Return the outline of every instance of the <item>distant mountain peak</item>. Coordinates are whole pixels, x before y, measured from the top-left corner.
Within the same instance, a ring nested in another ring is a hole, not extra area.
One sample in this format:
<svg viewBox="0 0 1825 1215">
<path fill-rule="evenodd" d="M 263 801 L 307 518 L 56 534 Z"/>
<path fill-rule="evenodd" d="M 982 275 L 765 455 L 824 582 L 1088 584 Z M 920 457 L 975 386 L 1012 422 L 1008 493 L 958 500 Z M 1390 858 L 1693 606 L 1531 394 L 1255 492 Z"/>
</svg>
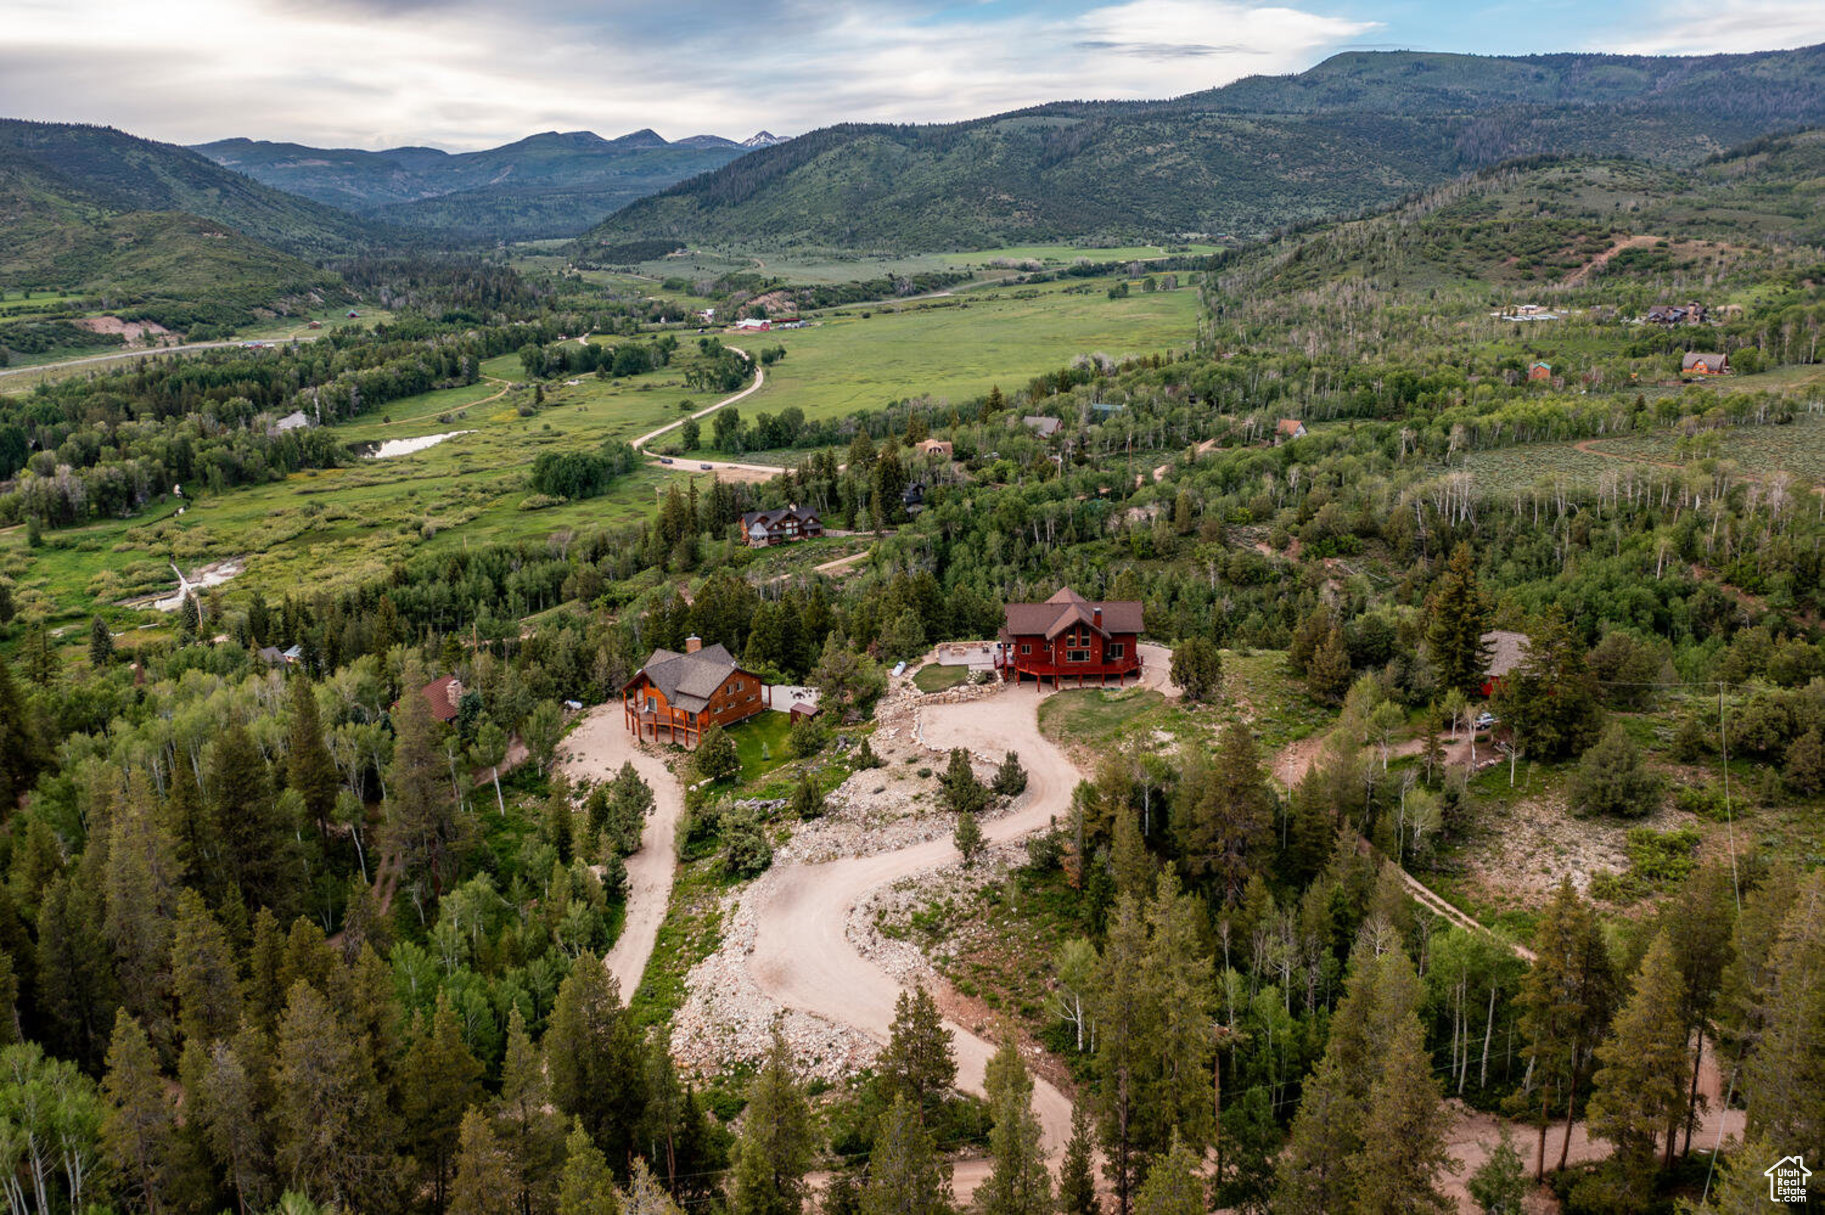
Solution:
<svg viewBox="0 0 1825 1215">
<path fill-rule="evenodd" d="M 765 130 L 763 130 L 741 142 L 741 146 L 752 149 L 764 148 L 787 142 L 785 138 L 777 136 Z"/>
<path fill-rule="evenodd" d="M 620 149 L 647 148 L 661 148 L 669 146 L 668 141 L 650 128 L 644 128 L 605 142 L 614 147 Z"/>
</svg>

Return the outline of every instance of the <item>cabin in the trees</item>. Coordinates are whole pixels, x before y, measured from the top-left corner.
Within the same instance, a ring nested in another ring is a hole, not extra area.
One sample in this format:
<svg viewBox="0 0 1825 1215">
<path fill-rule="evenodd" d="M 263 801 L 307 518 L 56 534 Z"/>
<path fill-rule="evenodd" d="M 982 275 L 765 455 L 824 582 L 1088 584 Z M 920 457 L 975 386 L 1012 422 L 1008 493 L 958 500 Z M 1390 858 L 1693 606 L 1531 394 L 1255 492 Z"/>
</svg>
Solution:
<svg viewBox="0 0 1825 1215">
<path fill-rule="evenodd" d="M 447 724 L 455 721 L 459 714 L 461 700 L 466 689 L 459 679 L 452 675 L 434 680 L 421 689 L 421 693 L 428 702 L 432 716 L 439 721 Z"/>
<path fill-rule="evenodd" d="M 1491 697 L 1503 679 L 1523 663 L 1526 657 L 1529 638 L 1525 633 L 1509 630 L 1493 630 L 1480 636 L 1481 646 L 1489 656 L 1485 669 L 1485 677 L 1480 689 L 1483 698 Z"/>
<path fill-rule="evenodd" d="M 1722 353 L 1690 351 L 1686 353 L 1682 361 L 1682 373 L 1686 375 L 1706 376 L 1726 374 L 1729 370 L 1727 355 Z"/>
<path fill-rule="evenodd" d="M 1275 436 L 1277 443 L 1283 441 L 1305 437 L 1308 432 L 1301 419 L 1281 419 L 1277 422 Z"/>
<path fill-rule="evenodd" d="M 1055 687 L 1064 681 L 1105 683 L 1112 678 L 1119 682 L 1141 674 L 1139 635 L 1142 629 L 1143 605 L 1137 601 L 1091 602 L 1066 587 L 1043 603 L 1007 603 L 995 661 L 1005 680 L 1051 680 Z"/>
<path fill-rule="evenodd" d="M 792 505 L 781 509 L 744 513 L 741 519 L 743 534 L 749 547 L 762 547 L 804 539 L 821 537 L 825 532 L 819 515 L 808 508 Z"/>
<path fill-rule="evenodd" d="M 639 739 L 695 747 L 710 724 L 728 726 L 760 713 L 766 707 L 764 685 L 758 676 L 741 668 L 722 644 L 703 647 L 699 638 L 691 636 L 683 654 L 663 649 L 656 650 L 642 669 L 627 682 L 622 691 L 627 728 Z"/>
<path fill-rule="evenodd" d="M 1529 366 L 1527 377 L 1530 382 L 1550 381 L 1553 376 L 1553 368 L 1551 364 L 1541 361 L 1536 361 Z"/>
</svg>

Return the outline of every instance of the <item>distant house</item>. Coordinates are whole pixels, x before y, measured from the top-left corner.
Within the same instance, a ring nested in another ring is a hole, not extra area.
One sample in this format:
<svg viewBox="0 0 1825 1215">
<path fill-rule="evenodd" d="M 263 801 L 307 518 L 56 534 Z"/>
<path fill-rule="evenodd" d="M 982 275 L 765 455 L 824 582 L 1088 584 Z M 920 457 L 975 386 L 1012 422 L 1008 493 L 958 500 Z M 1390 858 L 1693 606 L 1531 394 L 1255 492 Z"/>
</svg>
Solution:
<svg viewBox="0 0 1825 1215">
<path fill-rule="evenodd" d="M 1119 683 L 1127 677 L 1140 675 L 1139 634 L 1142 628 L 1143 606 L 1139 601 L 1090 602 L 1067 587 L 1043 603 L 1007 603 L 994 661 L 1005 679 L 1017 681 L 1029 676 L 1040 682 L 1050 678 L 1056 687 L 1062 679 L 1073 678 L 1081 685 L 1092 677 L 1102 683 L 1112 676 Z"/>
<path fill-rule="evenodd" d="M 359 315 L 358 311 L 354 309 L 347 310 L 346 317 L 349 319 L 357 319 Z"/>
<path fill-rule="evenodd" d="M 902 492 L 903 504 L 909 515 L 918 513 L 923 510 L 925 501 L 926 487 L 923 482 L 913 482 L 908 484 Z"/>
<path fill-rule="evenodd" d="M 322 329 L 322 322 L 317 320 L 310 320 L 307 325 L 307 329 L 312 330 L 318 330 Z"/>
<path fill-rule="evenodd" d="M 1648 323 L 1667 325 L 1679 324 L 1685 320 L 1687 315 L 1686 309 L 1680 307 L 1668 305 L 1654 305 L 1649 308 L 1646 317 Z"/>
<path fill-rule="evenodd" d="M 294 644 L 282 652 L 281 657 L 285 664 L 292 665 L 302 660 L 303 652 L 301 645 Z"/>
<path fill-rule="evenodd" d="M 310 418 L 301 410 L 296 410 L 275 421 L 272 427 L 272 433 L 283 433 L 294 430 L 309 428 L 311 424 Z"/>
<path fill-rule="evenodd" d="M 1547 381 L 1551 380 L 1553 373 L 1552 365 L 1542 361 L 1538 361 L 1531 364 L 1528 369 L 1527 378 L 1529 382 Z"/>
<path fill-rule="evenodd" d="M 1524 633 L 1508 630 L 1496 630 L 1483 634 L 1480 639 L 1489 656 L 1480 693 L 1485 697 L 1491 696 L 1500 682 L 1525 660 L 1529 637 Z"/>
<path fill-rule="evenodd" d="M 285 655 L 278 648 L 271 646 L 261 647 L 255 655 L 269 666 L 283 666 L 286 662 Z"/>
<path fill-rule="evenodd" d="M 1049 439 L 1058 433 L 1062 428 L 1063 422 L 1059 419 L 1047 416 L 1026 416 L 1021 419 L 1022 423 L 1041 438 Z"/>
<path fill-rule="evenodd" d="M 736 329 L 742 331 L 769 331 L 772 327 L 772 321 L 767 318 L 748 317 L 739 319 L 735 325 Z"/>
<path fill-rule="evenodd" d="M 434 680 L 421 689 L 421 693 L 429 704 L 431 713 L 438 721 L 448 724 L 457 718 L 461 699 L 465 689 L 460 680 L 452 675 Z"/>
<path fill-rule="evenodd" d="M 1281 419 L 1277 422 L 1275 431 L 1276 442 L 1306 437 L 1308 432 L 1302 422 L 1297 419 Z"/>
<path fill-rule="evenodd" d="M 820 518 L 814 511 L 794 505 L 785 508 L 744 513 L 741 519 L 742 531 L 749 547 L 763 547 L 823 536 L 824 530 Z"/>
<path fill-rule="evenodd" d="M 1720 375 L 1729 373 L 1728 358 L 1726 354 L 1709 352 L 1687 352 L 1682 359 L 1682 373 L 1689 375 Z"/>
<path fill-rule="evenodd" d="M 952 441 L 936 439 L 927 439 L 915 445 L 914 450 L 920 454 L 929 456 L 936 455 L 948 459 L 953 456 L 954 448 Z"/>
<path fill-rule="evenodd" d="M 637 738 L 695 748 L 705 731 L 711 724 L 730 725 L 760 713 L 766 708 L 761 677 L 742 669 L 722 644 L 703 647 L 698 637 L 687 638 L 685 653 L 656 649 L 648 661 L 622 688 L 626 726 Z"/>
</svg>

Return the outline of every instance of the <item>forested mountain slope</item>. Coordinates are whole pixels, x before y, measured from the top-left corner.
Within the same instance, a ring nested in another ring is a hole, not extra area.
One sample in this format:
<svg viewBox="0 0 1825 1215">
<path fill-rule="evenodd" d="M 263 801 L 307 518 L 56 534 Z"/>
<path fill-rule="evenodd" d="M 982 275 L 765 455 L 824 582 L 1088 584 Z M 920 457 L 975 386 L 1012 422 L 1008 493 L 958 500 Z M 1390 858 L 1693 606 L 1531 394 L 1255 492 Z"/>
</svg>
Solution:
<svg viewBox="0 0 1825 1215">
<path fill-rule="evenodd" d="M 838 125 L 768 149 L 627 207 L 584 238 L 584 247 L 653 239 L 905 249 L 990 246 L 1003 241 L 1158 238 L 1181 233 L 1250 234 L 1378 206 L 1483 165 L 1541 152 L 1632 156 L 1685 165 L 1759 134 L 1825 121 L 1825 48 L 1747 55 L 1680 58 L 1578 55 L 1503 58 L 1399 52 L 1340 55 L 1298 76 L 1247 79 L 1219 89 L 1158 103 L 1066 102 L 969 122 L 939 126 Z"/>
<path fill-rule="evenodd" d="M 112 128 L 0 119 L 0 149 L 74 184 L 86 199 L 112 212 L 179 211 L 221 223 L 250 238 L 302 257 L 341 255 L 357 252 L 375 242 L 375 228 L 352 215 L 266 187 L 184 148 L 135 137 Z"/>
<path fill-rule="evenodd" d="M 515 239 L 573 235 L 632 200 L 731 162 L 748 151 L 742 144 L 709 135 L 669 142 L 649 129 L 608 140 L 590 132 L 547 132 L 489 150 L 453 154 L 430 148 L 407 147 L 384 150 L 327 149 L 238 138 L 201 145 L 194 149 L 217 163 L 284 191 L 404 226 L 468 238 Z"/>
</svg>

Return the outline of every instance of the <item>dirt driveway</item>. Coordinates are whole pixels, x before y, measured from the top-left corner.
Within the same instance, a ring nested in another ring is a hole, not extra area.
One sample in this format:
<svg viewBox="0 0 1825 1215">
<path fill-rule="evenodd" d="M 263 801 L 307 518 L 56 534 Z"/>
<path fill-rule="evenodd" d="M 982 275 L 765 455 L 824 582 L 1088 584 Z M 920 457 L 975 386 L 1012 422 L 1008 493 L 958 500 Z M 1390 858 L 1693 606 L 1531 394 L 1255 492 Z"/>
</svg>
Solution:
<svg viewBox="0 0 1825 1215">
<path fill-rule="evenodd" d="M 654 792 L 655 805 L 644 826 L 639 849 L 627 859 L 627 912 L 623 931 L 604 961 L 617 980 L 623 1001 L 631 999 L 652 954 L 658 931 L 666 915 L 676 866 L 675 836 L 684 809 L 680 784 L 662 761 L 658 752 L 637 745 L 624 724 L 623 707 L 618 700 L 593 707 L 566 738 L 559 757 L 559 769 L 574 781 L 585 778 L 598 782 L 609 781 L 624 763 L 631 763 Z"/>
</svg>

